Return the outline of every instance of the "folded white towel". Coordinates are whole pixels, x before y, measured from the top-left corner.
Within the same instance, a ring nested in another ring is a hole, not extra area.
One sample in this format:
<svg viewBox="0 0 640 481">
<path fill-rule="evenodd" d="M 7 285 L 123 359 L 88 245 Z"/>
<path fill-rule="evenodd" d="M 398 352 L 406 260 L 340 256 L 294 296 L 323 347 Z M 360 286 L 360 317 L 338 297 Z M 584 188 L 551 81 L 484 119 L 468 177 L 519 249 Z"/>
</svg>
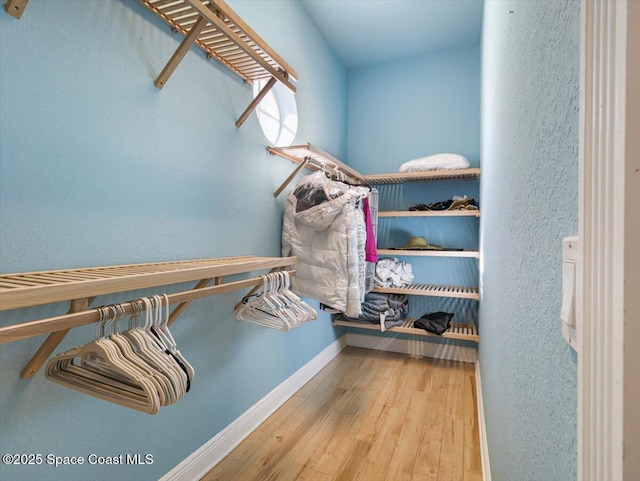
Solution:
<svg viewBox="0 0 640 481">
<path fill-rule="evenodd" d="M 401 165 L 398 171 L 402 173 L 411 172 L 416 172 L 438 170 L 447 170 L 464 169 L 469 168 L 470 165 L 468 160 L 462 155 L 447 153 L 441 153 L 408 161 Z"/>
</svg>

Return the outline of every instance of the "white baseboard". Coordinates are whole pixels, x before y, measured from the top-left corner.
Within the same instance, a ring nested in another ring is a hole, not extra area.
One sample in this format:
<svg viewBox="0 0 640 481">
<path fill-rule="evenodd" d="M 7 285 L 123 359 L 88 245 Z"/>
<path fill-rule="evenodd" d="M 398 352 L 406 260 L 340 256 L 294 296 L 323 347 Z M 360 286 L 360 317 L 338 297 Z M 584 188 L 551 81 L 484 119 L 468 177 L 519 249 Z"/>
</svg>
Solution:
<svg viewBox="0 0 640 481">
<path fill-rule="evenodd" d="M 474 363 L 477 356 L 477 352 L 475 348 L 428 342 L 417 340 L 375 336 L 348 332 L 346 335 L 346 344 L 350 346 L 401 353 L 416 356 L 427 357 L 450 360 L 470 363 Z"/>
<path fill-rule="evenodd" d="M 245 412 L 219 433 L 193 453 L 159 480 L 161 481 L 190 481 L 199 480 L 257 428 L 278 408 L 301 388 L 347 346 L 345 335 L 335 341 Z"/>
<path fill-rule="evenodd" d="M 479 358 L 475 363 L 476 387 L 477 406 L 478 414 L 478 421 L 480 444 L 482 471 L 482 481 L 491 481 L 491 475 L 487 437 L 486 424 L 484 409 Z"/>
</svg>

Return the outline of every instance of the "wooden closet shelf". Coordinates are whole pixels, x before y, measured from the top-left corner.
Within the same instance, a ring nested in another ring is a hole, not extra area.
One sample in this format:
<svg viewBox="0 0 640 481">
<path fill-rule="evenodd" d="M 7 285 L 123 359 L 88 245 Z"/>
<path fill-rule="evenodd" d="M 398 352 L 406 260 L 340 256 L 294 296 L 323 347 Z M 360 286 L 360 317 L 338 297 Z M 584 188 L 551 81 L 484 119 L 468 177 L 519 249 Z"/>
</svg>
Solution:
<svg viewBox="0 0 640 481">
<path fill-rule="evenodd" d="M 407 318 L 402 326 L 394 327 L 383 332 L 389 332 L 409 334 L 451 339 L 464 340 L 479 343 L 479 338 L 476 325 L 472 323 L 464 323 L 452 322 L 450 329 L 441 336 L 436 335 L 422 329 L 412 327 L 416 318 Z M 379 324 L 370 323 L 372 324 L 349 321 L 341 318 L 337 318 L 333 320 L 333 326 L 342 326 L 360 329 L 371 330 L 381 332 Z"/>
<path fill-rule="evenodd" d="M 406 182 L 411 182 L 439 180 L 466 180 L 479 178 L 480 174 L 480 168 L 468 168 L 470 169 L 448 170 L 439 170 L 420 172 L 397 173 L 365 175 L 364 178 L 367 184 L 398 184 Z"/>
<path fill-rule="evenodd" d="M 455 210 L 433 211 L 410 211 L 407 210 L 403 211 L 378 211 L 378 217 L 440 217 L 457 216 L 480 217 L 480 210 Z"/>
<path fill-rule="evenodd" d="M 189 45 L 167 65 L 166 69 L 170 69 L 166 78 L 158 77 L 163 85 L 191 45 L 194 41 L 210 58 L 214 58 L 234 72 L 247 82 L 252 83 L 257 80 L 274 77 L 295 92 L 296 88 L 290 78 L 298 78 L 295 70 L 286 62 L 222 0 L 137 0 L 171 26 L 173 30 L 183 33 L 189 40 Z M 193 28 L 193 35 L 188 37 Z"/>
<path fill-rule="evenodd" d="M 289 266 L 295 263 L 295 257 L 276 258 L 247 256 L 233 257 L 112 266 L 9 274 L 0 275 L 0 310 L 6 310 L 68 300 L 92 297 L 100 295 L 204 279 L 209 279 L 263 269 Z"/>
<path fill-rule="evenodd" d="M 480 300 L 480 296 L 476 287 L 438 285 L 426 284 L 413 284 L 402 288 L 383 287 L 375 286 L 373 292 L 383 293 L 402 294 L 423 296 L 444 297 Z"/>
<path fill-rule="evenodd" d="M 299 164 L 307 162 L 306 167 L 314 171 L 320 170 L 322 163 L 329 169 L 333 170 L 337 169 L 359 183 L 365 183 L 365 176 L 311 143 L 306 144 L 286 147 L 272 147 L 268 146 L 267 149 L 272 155 L 277 155 Z M 308 159 L 315 162 L 308 162 Z"/>
<path fill-rule="evenodd" d="M 296 87 L 292 80 L 297 80 L 297 73 L 247 24 L 222 0 L 138 0 L 138 2 L 159 17 L 169 25 L 174 33 L 181 32 L 185 37 L 154 82 L 156 88 L 162 88 L 191 48 L 194 43 L 205 51 L 209 59 L 214 58 L 248 83 L 253 83 L 260 80 L 268 80 L 235 123 L 239 128 L 278 80 L 295 93 Z M 8 0 L 4 10 L 10 15 L 20 18 L 29 0 Z"/>
<path fill-rule="evenodd" d="M 473 250 L 464 250 L 460 251 L 446 250 L 415 250 L 393 249 L 379 249 L 377 251 L 378 255 L 384 255 L 397 257 L 402 256 L 450 257 L 479 258 L 479 251 Z"/>
<path fill-rule="evenodd" d="M 0 310 L 12 309 L 68 300 L 71 308 L 63 315 L 0 327 L 0 345 L 46 334 L 50 334 L 21 372 L 21 377 L 26 378 L 35 374 L 72 328 L 98 322 L 100 318 L 99 311 L 89 307 L 97 295 L 168 285 L 198 280 L 197 284 L 190 290 L 172 293 L 167 296 L 169 304 L 178 304 L 171 313 L 167 323 L 172 323 L 180 316 L 193 300 L 251 287 L 257 289 L 262 283 L 261 277 L 225 282 L 225 276 L 267 269 L 275 270 L 295 265 L 296 257 L 279 258 L 243 256 L 233 257 L 112 266 L 10 274 L 0 275 Z M 120 304 L 126 315 L 134 311 L 132 301 Z M 211 280 L 216 284 L 209 287 Z"/>
</svg>

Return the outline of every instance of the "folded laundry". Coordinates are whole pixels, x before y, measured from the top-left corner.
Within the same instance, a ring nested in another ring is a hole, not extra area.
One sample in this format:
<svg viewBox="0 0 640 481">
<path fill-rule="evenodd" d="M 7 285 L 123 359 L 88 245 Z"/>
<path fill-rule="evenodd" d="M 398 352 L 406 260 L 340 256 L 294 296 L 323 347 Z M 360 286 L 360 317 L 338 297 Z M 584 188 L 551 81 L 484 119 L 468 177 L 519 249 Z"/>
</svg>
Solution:
<svg viewBox="0 0 640 481">
<path fill-rule="evenodd" d="M 414 278 L 411 264 L 405 261 L 400 261 L 396 258 L 381 258 L 376 265 L 375 282 L 375 286 L 386 287 L 390 287 L 399 288 L 408 286 L 413 282 Z"/>
<path fill-rule="evenodd" d="M 413 205 L 409 207 L 409 211 L 433 211 L 456 210 L 478 210 L 478 205 L 474 198 L 469 198 L 465 197 L 454 197 L 453 199 L 427 204 L 422 203 Z"/>
<path fill-rule="evenodd" d="M 455 314 L 439 311 L 438 312 L 426 313 L 414 322 L 414 327 L 423 329 L 440 336 L 450 328 L 451 320 Z"/>
<path fill-rule="evenodd" d="M 405 295 L 378 293 L 371 292 L 366 294 L 365 299 L 361 306 L 362 314 L 356 318 L 350 317 L 346 319 L 357 322 L 378 323 L 383 320 L 387 329 L 402 324 L 408 314 L 409 307 L 408 304 L 408 297 Z"/>
</svg>

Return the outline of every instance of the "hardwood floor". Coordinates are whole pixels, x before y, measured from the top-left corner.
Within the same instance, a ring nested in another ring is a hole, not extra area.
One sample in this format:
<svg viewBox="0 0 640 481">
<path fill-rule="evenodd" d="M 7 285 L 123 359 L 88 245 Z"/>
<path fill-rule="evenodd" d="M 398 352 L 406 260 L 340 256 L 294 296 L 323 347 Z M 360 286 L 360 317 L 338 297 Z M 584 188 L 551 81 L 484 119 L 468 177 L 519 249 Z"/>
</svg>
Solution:
<svg viewBox="0 0 640 481">
<path fill-rule="evenodd" d="M 477 415 L 474 365 L 427 358 L 414 358 L 400 354 L 349 347 L 344 350 L 201 480 L 206 481 L 386 481 L 402 480 L 423 481 L 482 481 Z"/>
</svg>

